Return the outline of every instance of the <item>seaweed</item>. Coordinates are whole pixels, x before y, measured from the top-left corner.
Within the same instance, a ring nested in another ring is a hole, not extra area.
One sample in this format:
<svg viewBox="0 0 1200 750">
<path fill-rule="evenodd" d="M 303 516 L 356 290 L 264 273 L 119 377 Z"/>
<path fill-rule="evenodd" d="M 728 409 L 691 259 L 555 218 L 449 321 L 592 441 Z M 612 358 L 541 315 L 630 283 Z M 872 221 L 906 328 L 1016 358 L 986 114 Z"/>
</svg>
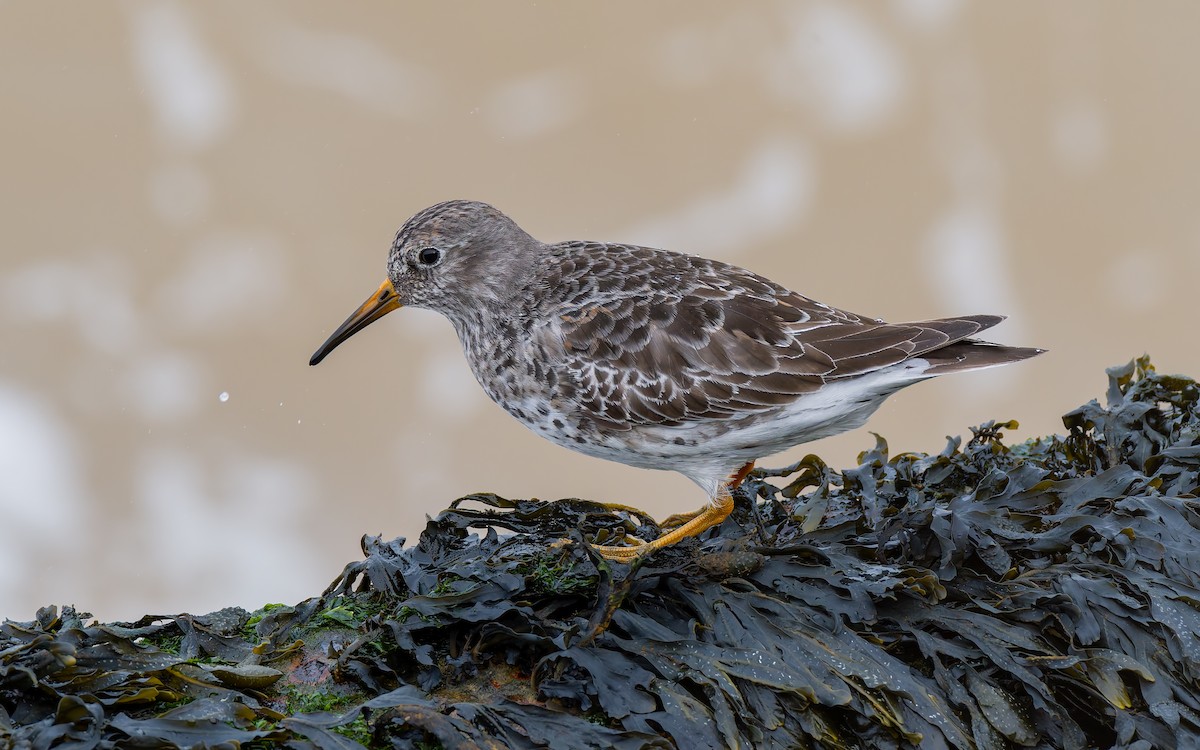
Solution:
<svg viewBox="0 0 1200 750">
<path fill-rule="evenodd" d="M 41 609 L 32 621 L 0 623 L 0 744 L 34 748 L 274 746 L 325 748 L 1014 748 L 1182 748 L 1200 745 L 1200 515 L 1200 388 L 1189 378 L 1159 375 L 1145 357 L 1110 371 L 1106 405 L 1091 401 L 1063 417 L 1067 433 L 1007 446 L 1002 436 L 1015 422 L 988 422 L 936 454 L 892 453 L 880 437 L 851 470 L 835 471 L 814 455 L 780 470 L 754 472 L 738 491 L 738 508 L 722 529 L 623 566 L 596 556 L 589 544 L 658 531 L 644 514 L 575 499 L 547 503 L 482 494 L 460 499 L 428 524 L 416 545 L 364 536 L 363 559 L 349 563 L 324 593 L 298 604 L 101 624 L 69 607 Z"/>
</svg>

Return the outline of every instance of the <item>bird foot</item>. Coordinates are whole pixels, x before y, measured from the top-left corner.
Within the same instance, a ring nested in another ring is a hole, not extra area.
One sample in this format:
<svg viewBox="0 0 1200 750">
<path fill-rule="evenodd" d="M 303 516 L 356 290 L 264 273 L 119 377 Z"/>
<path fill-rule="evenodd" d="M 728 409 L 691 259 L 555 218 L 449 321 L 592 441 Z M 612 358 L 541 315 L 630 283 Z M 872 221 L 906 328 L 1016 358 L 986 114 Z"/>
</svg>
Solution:
<svg viewBox="0 0 1200 750">
<path fill-rule="evenodd" d="M 627 563 L 641 556 L 696 535 L 723 522 L 733 510 L 734 502 L 731 493 L 753 469 L 755 462 L 750 460 L 725 481 L 721 489 L 721 494 L 705 507 L 692 513 L 674 514 L 659 524 L 660 528 L 672 530 L 651 542 L 642 542 L 633 537 L 625 537 L 636 543 L 629 546 L 593 546 L 594 550 L 607 559 Z M 605 507 L 623 510 L 633 510 L 625 506 L 605 503 Z"/>
<path fill-rule="evenodd" d="M 704 512 L 704 508 L 693 512 L 673 514 L 669 516 L 659 523 L 660 529 L 668 530 L 680 527 L 691 521 Z"/>
<path fill-rule="evenodd" d="M 652 541 L 636 543 L 630 546 L 593 546 L 594 550 L 603 557 L 614 561 L 626 563 L 651 552 L 674 544 L 683 539 L 695 536 L 723 522 L 733 510 L 734 502 L 731 495 L 727 494 L 715 499 L 712 504 L 693 514 L 677 528 Z"/>
<path fill-rule="evenodd" d="M 705 508 L 689 513 L 672 514 L 658 524 L 661 529 L 666 530 L 674 529 L 685 525 L 704 513 Z M 743 465 L 740 469 L 729 476 L 725 483 L 728 492 L 732 493 L 749 474 L 753 469 L 756 462 L 752 461 Z M 623 509 L 625 506 L 615 506 Z"/>
<path fill-rule="evenodd" d="M 651 550 L 646 549 L 649 545 L 645 542 L 628 547 L 606 546 L 594 546 L 591 548 L 604 558 L 618 562 L 625 563 L 629 563 Z"/>
<path fill-rule="evenodd" d="M 614 512 L 623 512 L 638 517 L 646 518 L 647 517 L 644 511 L 629 505 L 618 503 L 588 501 Z"/>
</svg>

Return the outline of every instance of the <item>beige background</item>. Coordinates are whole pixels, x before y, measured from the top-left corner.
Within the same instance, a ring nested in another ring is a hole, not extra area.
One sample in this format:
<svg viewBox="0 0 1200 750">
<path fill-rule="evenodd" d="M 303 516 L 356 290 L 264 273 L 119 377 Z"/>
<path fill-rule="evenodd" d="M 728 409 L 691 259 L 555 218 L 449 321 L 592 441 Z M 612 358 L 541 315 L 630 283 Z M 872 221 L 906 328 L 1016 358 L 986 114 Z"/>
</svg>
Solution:
<svg viewBox="0 0 1200 750">
<path fill-rule="evenodd" d="M 896 320 L 985 312 L 1009 314 L 995 339 L 1052 350 L 1032 363 L 920 385 L 893 398 L 870 424 L 898 450 L 940 451 L 945 436 L 992 417 L 1022 420 L 1017 439 L 1062 429 L 1057 416 L 1104 391 L 1103 368 L 1149 351 L 1162 369 L 1200 375 L 1193 296 L 1200 273 L 1200 3 L 971 3 L 951 1 L 586 4 L 582 3 L 0 2 L 0 214 L 3 231 L 0 276 L 0 615 L 27 620 L 40 603 L 73 603 L 106 619 L 299 599 L 317 591 L 354 557 L 362 532 L 416 536 L 425 518 L 469 490 L 548 498 L 576 496 L 641 504 L 658 514 L 695 509 L 704 498 L 684 478 L 589 460 L 539 440 L 485 399 L 466 368 L 449 324 L 427 311 L 403 310 L 350 341 L 318 369 L 305 364 L 314 347 L 382 281 L 384 257 L 395 228 L 415 210 L 452 196 L 490 200 L 543 240 L 582 238 L 642 242 L 743 264 L 832 305 Z M 815 450 L 842 466 L 873 441 L 863 429 L 768 461 L 777 464 Z"/>
</svg>

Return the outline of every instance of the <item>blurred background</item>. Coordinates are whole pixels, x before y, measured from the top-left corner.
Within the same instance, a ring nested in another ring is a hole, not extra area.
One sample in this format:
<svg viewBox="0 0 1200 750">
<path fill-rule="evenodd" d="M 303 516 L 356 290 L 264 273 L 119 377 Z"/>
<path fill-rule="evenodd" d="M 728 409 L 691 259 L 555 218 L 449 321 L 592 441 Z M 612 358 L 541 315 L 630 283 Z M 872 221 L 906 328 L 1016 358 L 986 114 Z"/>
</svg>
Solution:
<svg viewBox="0 0 1200 750">
<path fill-rule="evenodd" d="M 74 604 L 104 619 L 296 601 L 317 592 L 358 554 L 361 533 L 416 538 L 427 516 L 472 490 L 546 499 L 575 496 L 640 505 L 658 516 L 699 508 L 703 493 L 677 474 L 641 471 L 577 455 L 535 437 L 486 399 L 467 368 L 450 324 L 432 313 L 407 308 L 352 339 L 317 369 L 306 365 L 311 352 L 383 280 L 385 255 L 397 227 L 417 209 L 456 196 L 493 202 L 539 239 L 621 240 L 702 254 L 749 267 L 822 302 L 898 321 L 983 312 L 1009 315 L 991 339 L 1051 349 L 1029 363 L 919 385 L 892 398 L 866 428 L 762 462 L 778 466 L 814 451 L 844 467 L 881 432 L 895 451 L 941 451 L 946 437 L 989 418 L 1021 420 L 1010 441 L 1062 430 L 1059 415 L 1105 391 L 1104 368 L 1149 351 L 1160 370 L 1200 375 L 1194 296 L 1200 274 L 1200 3 L 970 3 L 952 0 L 563 4 L 556 3 L 66 2 L 0 1 L 0 330 L 0 618 L 29 619 L 40 604 Z"/>
</svg>

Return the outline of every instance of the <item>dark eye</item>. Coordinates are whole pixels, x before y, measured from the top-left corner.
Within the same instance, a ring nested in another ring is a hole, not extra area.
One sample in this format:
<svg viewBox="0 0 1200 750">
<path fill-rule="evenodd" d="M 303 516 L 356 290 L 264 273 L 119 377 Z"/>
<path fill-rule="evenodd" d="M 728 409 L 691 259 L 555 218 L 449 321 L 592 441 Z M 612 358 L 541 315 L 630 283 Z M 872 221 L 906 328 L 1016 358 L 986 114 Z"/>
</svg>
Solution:
<svg viewBox="0 0 1200 750">
<path fill-rule="evenodd" d="M 417 260 L 422 264 L 428 266 L 434 265 L 440 261 L 442 254 L 439 249 L 432 247 L 426 247 L 417 252 Z"/>
</svg>

